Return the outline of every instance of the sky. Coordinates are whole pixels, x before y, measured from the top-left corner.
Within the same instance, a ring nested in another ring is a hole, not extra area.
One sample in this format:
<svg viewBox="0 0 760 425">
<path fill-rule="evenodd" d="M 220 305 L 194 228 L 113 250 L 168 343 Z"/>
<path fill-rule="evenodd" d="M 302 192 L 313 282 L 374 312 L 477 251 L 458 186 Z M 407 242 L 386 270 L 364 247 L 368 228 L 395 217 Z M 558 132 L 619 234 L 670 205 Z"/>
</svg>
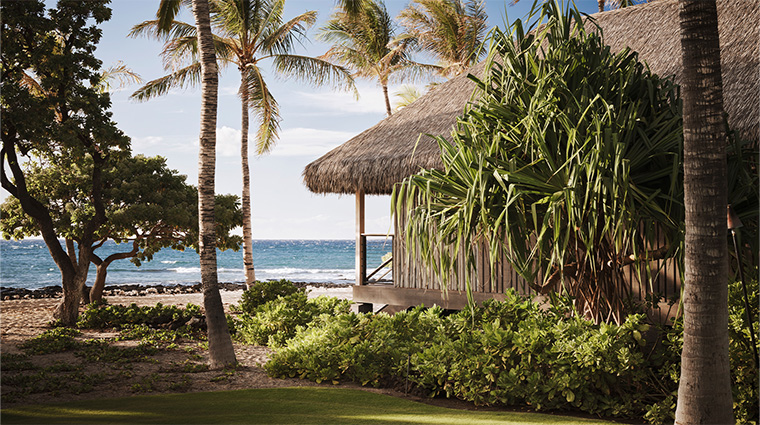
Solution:
<svg viewBox="0 0 760 425">
<path fill-rule="evenodd" d="M 360 97 L 357 101 L 351 93 L 333 91 L 328 88 L 315 88 L 298 81 L 284 80 L 268 69 L 268 64 L 263 64 L 271 91 L 281 107 L 280 137 L 274 149 L 265 156 L 256 156 L 252 147 L 250 152 L 253 239 L 354 239 L 354 196 L 333 194 L 321 195 L 312 193 L 305 186 L 301 175 L 306 165 L 383 119 L 385 111 L 381 88 L 373 81 L 357 81 Z M 169 167 L 187 176 L 188 183 L 197 185 L 198 139 L 200 128 L 200 88 L 175 90 L 165 96 L 139 103 L 128 98 L 140 85 L 132 85 L 115 91 L 111 94 L 113 118 L 123 132 L 130 137 L 133 154 L 166 157 Z M 156 0 L 112 0 L 112 19 L 101 25 L 104 34 L 95 54 L 107 67 L 121 61 L 147 81 L 166 75 L 160 57 L 162 43 L 154 39 L 126 37 L 133 25 L 155 18 Z M 216 193 L 240 194 L 242 187 L 240 152 L 241 107 L 237 94 L 240 79 L 236 68 L 228 68 L 220 75 L 218 107 Z M 284 19 L 289 19 L 308 10 L 319 11 L 318 21 L 307 34 L 310 40 L 298 52 L 314 56 L 322 55 L 330 46 L 314 41 L 317 30 L 327 20 L 335 5 L 335 0 L 287 0 Z M 391 233 L 390 196 L 367 196 L 365 230 L 369 233 Z M 511 0 L 485 0 L 490 27 L 505 27 L 505 22 L 525 17 L 533 1 L 524 0 L 510 6 Z M 389 14 L 395 17 L 408 4 L 408 0 L 385 0 Z M 576 5 L 582 12 L 593 13 L 597 7 L 597 0 L 577 0 Z M 256 127 L 252 119 L 249 141 L 254 144 Z M 192 15 L 187 11 L 180 18 L 192 23 Z M 389 93 L 398 92 L 400 85 L 390 87 Z M 2 199 L 9 195 L 2 191 Z"/>
</svg>

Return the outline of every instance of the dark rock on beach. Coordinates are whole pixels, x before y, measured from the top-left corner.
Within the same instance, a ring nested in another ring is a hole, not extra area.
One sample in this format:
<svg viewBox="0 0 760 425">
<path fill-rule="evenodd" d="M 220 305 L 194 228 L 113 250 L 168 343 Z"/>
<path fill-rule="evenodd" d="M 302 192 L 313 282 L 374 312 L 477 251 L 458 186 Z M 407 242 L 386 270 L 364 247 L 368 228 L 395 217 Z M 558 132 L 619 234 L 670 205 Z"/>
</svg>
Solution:
<svg viewBox="0 0 760 425">
<path fill-rule="evenodd" d="M 154 294 L 180 294 L 197 293 L 201 292 L 201 284 L 198 283 L 190 285 L 183 285 L 179 284 L 169 285 L 144 285 L 134 284 L 112 285 L 106 285 L 103 292 L 103 296 L 142 296 Z M 62 297 L 62 290 L 61 286 L 49 286 L 37 289 L 14 288 L 0 286 L 0 299 L 4 300 L 23 299 L 58 298 Z M 298 288 L 308 287 L 327 288 L 342 287 L 346 287 L 346 284 L 302 282 L 293 282 Z M 219 284 L 220 290 L 230 291 L 245 290 L 245 284 L 238 282 L 224 282 Z"/>
</svg>

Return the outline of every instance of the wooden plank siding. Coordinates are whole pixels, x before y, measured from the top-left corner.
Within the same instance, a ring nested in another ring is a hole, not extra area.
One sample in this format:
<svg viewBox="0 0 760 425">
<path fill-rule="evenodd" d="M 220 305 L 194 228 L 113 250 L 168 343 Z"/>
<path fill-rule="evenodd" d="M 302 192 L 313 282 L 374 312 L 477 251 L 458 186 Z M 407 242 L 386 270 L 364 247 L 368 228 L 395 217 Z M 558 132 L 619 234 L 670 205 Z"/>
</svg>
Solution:
<svg viewBox="0 0 760 425">
<path fill-rule="evenodd" d="M 667 319 L 667 298 L 679 298 L 681 285 L 680 275 L 675 260 L 659 260 L 650 262 L 651 273 L 649 275 L 643 266 L 640 272 L 632 265 L 625 268 L 622 279 L 616 283 L 623 296 L 629 296 L 632 301 L 640 303 L 653 294 L 659 294 L 663 299 L 659 307 L 649 312 L 653 320 L 662 321 Z M 394 218 L 395 235 L 393 249 L 393 281 L 396 288 L 440 291 L 441 282 L 431 267 L 426 266 L 419 256 L 412 258 L 406 243 L 404 231 L 406 216 L 397 214 Z M 492 274 L 488 252 L 489 246 L 485 243 L 475 249 L 476 269 L 470 273 L 471 285 L 475 294 L 503 294 L 508 289 L 512 288 L 520 295 L 537 295 L 526 280 L 511 266 L 504 256 L 495 264 Z M 465 266 L 451 272 L 448 287 L 449 294 L 465 291 Z M 464 264 L 465 252 L 460 252 L 458 256 L 459 264 Z M 542 281 L 543 277 L 541 274 L 536 280 Z M 670 314 L 675 314 L 675 307 Z"/>
</svg>

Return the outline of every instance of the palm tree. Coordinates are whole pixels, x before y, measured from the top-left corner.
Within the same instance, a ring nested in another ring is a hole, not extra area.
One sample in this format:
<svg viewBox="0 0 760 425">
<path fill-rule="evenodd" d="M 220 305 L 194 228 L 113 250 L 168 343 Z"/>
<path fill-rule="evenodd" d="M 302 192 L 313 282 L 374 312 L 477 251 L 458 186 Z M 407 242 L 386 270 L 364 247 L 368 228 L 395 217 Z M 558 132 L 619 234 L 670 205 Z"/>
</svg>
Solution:
<svg viewBox="0 0 760 425">
<path fill-rule="evenodd" d="M 199 198 L 199 248 L 201 275 L 209 345 L 209 361 L 211 369 L 217 369 L 237 363 L 218 286 L 214 206 L 215 200 L 215 153 L 218 86 L 218 72 L 211 26 L 208 0 L 192 0 L 192 8 L 197 27 L 197 37 L 196 41 L 200 58 L 197 77 L 200 78 L 202 95 L 201 104 L 201 130 L 200 134 L 198 194 Z M 161 0 L 157 14 L 157 30 L 167 32 L 172 28 L 172 24 L 180 6 L 180 0 Z M 182 1 L 187 5 L 187 0 Z"/>
<path fill-rule="evenodd" d="M 317 11 L 308 11 L 285 22 L 282 17 L 285 0 L 266 2 L 254 0 L 211 0 L 212 21 L 215 31 L 214 46 L 217 60 L 221 66 L 234 65 L 240 70 L 241 79 L 239 92 L 242 107 L 241 138 L 241 153 L 243 182 L 242 203 L 243 214 L 244 260 L 247 287 L 255 283 L 255 271 L 253 261 L 251 218 L 250 177 L 248 147 L 249 109 L 254 111 L 258 124 L 256 153 L 260 155 L 270 151 L 278 137 L 279 123 L 279 107 L 268 87 L 261 64 L 271 60 L 274 70 L 284 76 L 299 78 L 315 85 L 330 84 L 347 88 L 353 88 L 353 81 L 347 70 L 321 59 L 293 54 L 294 47 L 304 41 L 306 30 L 316 22 Z M 144 22 L 134 27 L 130 35 L 146 34 L 165 40 L 166 44 L 163 53 L 165 68 L 174 72 L 148 83 L 133 94 L 133 98 L 144 100 L 165 94 L 172 88 L 197 83 L 200 69 L 196 51 L 195 27 L 182 22 L 171 22 L 169 32 L 158 32 L 159 20 Z"/>
<path fill-rule="evenodd" d="M 414 0 L 399 15 L 402 24 L 406 29 L 406 35 L 399 38 L 412 38 L 419 49 L 429 52 L 439 61 L 440 72 L 445 78 L 461 74 L 478 61 L 481 56 L 482 51 L 481 47 L 487 30 L 487 17 L 481 0 Z"/>
<path fill-rule="evenodd" d="M 392 112 L 388 91 L 388 84 L 392 77 L 401 80 L 418 76 L 420 72 L 432 69 L 432 67 L 415 63 L 408 57 L 407 50 L 410 43 L 406 41 L 392 43 L 395 31 L 393 21 L 382 2 L 376 0 L 350 1 L 344 0 L 339 3 L 339 8 L 321 30 L 318 36 L 321 40 L 335 44 L 321 58 L 339 63 L 353 70 L 353 77 L 376 79 L 383 89 L 387 115 L 391 116 Z M 348 9 L 345 5 L 352 5 L 354 9 Z"/>
<path fill-rule="evenodd" d="M 404 85 L 394 94 L 399 100 L 397 101 L 394 109 L 396 112 L 411 104 L 417 99 L 422 96 L 422 92 L 415 86 L 409 85 Z"/>
<path fill-rule="evenodd" d="M 726 136 L 725 129 L 716 0 L 680 0 L 679 8 L 684 76 L 681 84 L 683 96 L 685 239 L 685 281 L 683 298 L 684 312 L 684 336 L 675 424 L 716 423 L 733 423 L 731 384 L 730 382 L 727 289 L 728 278 L 726 212 L 727 204 Z"/>
</svg>

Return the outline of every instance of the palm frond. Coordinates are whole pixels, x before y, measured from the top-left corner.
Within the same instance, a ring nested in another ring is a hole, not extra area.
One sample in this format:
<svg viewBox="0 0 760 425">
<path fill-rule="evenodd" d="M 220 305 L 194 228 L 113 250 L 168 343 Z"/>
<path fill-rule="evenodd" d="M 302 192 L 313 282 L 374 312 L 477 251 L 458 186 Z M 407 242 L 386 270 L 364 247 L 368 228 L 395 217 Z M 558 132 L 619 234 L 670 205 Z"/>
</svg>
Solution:
<svg viewBox="0 0 760 425">
<path fill-rule="evenodd" d="M 148 20 L 134 25 L 128 34 L 128 37 L 136 38 L 141 36 L 155 39 L 166 42 L 176 38 L 187 37 L 196 37 L 196 28 L 194 25 L 180 21 L 171 21 L 167 28 L 162 28 L 159 20 Z"/>
<path fill-rule="evenodd" d="M 254 65 L 250 65 L 245 68 L 245 81 L 248 87 L 250 107 L 254 114 L 254 119 L 259 122 L 259 128 L 257 132 L 257 137 L 256 148 L 257 154 L 262 155 L 268 153 L 274 146 L 278 137 L 280 116 L 278 104 L 270 92 L 260 69 Z"/>
<path fill-rule="evenodd" d="M 471 0 L 464 2 L 460 0 L 414 0 L 409 6 L 400 13 L 399 17 L 406 30 L 406 37 L 415 39 L 417 49 L 431 53 L 441 64 L 441 70 L 448 76 L 456 75 L 464 71 L 479 60 L 483 51 L 481 47 L 486 33 L 487 21 L 485 10 L 481 1 Z"/>
<path fill-rule="evenodd" d="M 393 95 L 400 100 L 396 102 L 394 110 L 398 111 L 409 105 L 420 97 L 422 96 L 422 92 L 416 86 L 408 85 L 404 85 Z"/>
<path fill-rule="evenodd" d="M 343 90 L 350 90 L 358 97 L 358 93 L 354 81 L 349 70 L 341 66 L 337 66 L 326 60 L 306 56 L 294 55 L 278 55 L 273 58 L 273 65 L 275 70 L 279 73 L 291 78 L 306 82 L 315 86 L 319 86 L 328 85 L 336 89 Z"/>
<path fill-rule="evenodd" d="M 180 69 L 166 76 L 150 81 L 131 95 L 129 98 L 141 102 L 160 96 L 167 94 L 172 88 L 186 88 L 186 87 L 199 84 L 201 79 L 201 67 L 199 61 L 190 65 Z"/>
<path fill-rule="evenodd" d="M 107 92 L 111 91 L 112 87 L 111 81 L 115 81 L 119 83 L 115 88 L 122 88 L 134 83 L 135 84 L 142 83 L 142 79 L 141 76 L 128 67 L 121 61 L 117 61 L 117 63 L 107 68 L 101 72 L 101 78 L 98 90 L 101 92 Z"/>
<path fill-rule="evenodd" d="M 317 11 L 309 11 L 293 18 L 284 24 L 276 28 L 261 41 L 262 49 L 266 52 L 273 54 L 288 54 L 292 52 L 297 42 L 302 44 L 306 36 L 306 32 L 316 21 L 317 15 Z"/>
</svg>

